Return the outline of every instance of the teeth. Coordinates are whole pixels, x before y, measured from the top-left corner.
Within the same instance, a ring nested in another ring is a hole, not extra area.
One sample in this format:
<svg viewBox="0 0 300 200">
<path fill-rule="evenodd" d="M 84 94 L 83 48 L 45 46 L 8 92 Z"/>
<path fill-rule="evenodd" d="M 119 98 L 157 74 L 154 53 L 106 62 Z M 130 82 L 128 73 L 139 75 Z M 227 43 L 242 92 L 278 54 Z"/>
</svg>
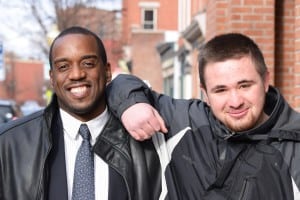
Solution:
<svg viewBox="0 0 300 200">
<path fill-rule="evenodd" d="M 87 89 L 86 87 L 75 87 L 77 88 L 72 88 L 70 91 L 71 93 L 77 96 L 81 96 L 81 95 L 85 94 L 85 93 Z"/>
</svg>

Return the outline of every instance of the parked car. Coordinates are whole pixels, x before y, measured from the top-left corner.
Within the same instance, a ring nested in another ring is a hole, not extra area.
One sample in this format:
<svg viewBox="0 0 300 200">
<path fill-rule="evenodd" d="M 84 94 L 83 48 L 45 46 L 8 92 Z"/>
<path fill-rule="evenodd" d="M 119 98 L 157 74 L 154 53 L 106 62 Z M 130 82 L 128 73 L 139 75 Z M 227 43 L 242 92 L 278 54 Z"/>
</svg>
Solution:
<svg viewBox="0 0 300 200">
<path fill-rule="evenodd" d="M 0 125 L 1 123 L 5 123 L 7 122 L 15 119 L 19 117 L 18 114 L 18 109 L 16 103 L 12 100 L 2 100 L 4 99 L 0 100 Z"/>
</svg>

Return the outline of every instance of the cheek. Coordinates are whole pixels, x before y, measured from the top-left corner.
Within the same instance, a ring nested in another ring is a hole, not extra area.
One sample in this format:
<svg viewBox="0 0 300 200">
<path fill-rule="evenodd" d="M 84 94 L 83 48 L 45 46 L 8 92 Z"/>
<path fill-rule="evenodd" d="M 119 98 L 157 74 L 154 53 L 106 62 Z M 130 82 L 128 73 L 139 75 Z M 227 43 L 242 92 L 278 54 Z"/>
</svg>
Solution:
<svg viewBox="0 0 300 200">
<path fill-rule="evenodd" d="M 219 97 L 215 97 L 211 96 L 207 98 L 207 102 L 210 107 L 211 107 L 212 111 L 216 114 L 221 112 L 225 109 L 226 105 L 226 101 L 225 98 Z"/>
<path fill-rule="evenodd" d="M 263 107 L 264 106 L 265 98 L 266 93 L 265 92 L 264 88 L 257 88 L 257 89 L 252 91 L 248 96 L 247 94 L 247 100 L 253 105 L 255 105 L 259 107 Z M 252 95 L 255 94 L 257 95 Z"/>
<path fill-rule="evenodd" d="M 252 98 L 251 101 L 251 103 L 257 110 L 259 113 L 262 109 L 263 110 L 265 102 L 264 95 L 265 94 L 262 94 L 256 98 Z"/>
<path fill-rule="evenodd" d="M 62 86 L 64 82 L 64 78 L 66 78 L 62 75 L 54 75 L 52 76 L 50 81 L 51 81 L 52 88 L 55 90 L 60 89 L 58 88 L 62 87 Z"/>
</svg>

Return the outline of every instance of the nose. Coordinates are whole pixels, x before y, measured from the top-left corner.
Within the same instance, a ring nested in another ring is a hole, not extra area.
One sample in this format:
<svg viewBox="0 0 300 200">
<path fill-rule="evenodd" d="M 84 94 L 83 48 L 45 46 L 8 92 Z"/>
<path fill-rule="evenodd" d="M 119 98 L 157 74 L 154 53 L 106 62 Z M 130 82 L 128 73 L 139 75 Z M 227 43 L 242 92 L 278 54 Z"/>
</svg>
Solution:
<svg viewBox="0 0 300 200">
<path fill-rule="evenodd" d="M 78 65 L 74 65 L 71 69 L 69 76 L 70 79 L 75 80 L 83 79 L 86 75 L 85 71 Z"/>
<path fill-rule="evenodd" d="M 237 90 L 233 90 L 232 92 L 231 90 L 228 101 L 229 102 L 229 106 L 233 108 L 239 108 L 243 103 L 243 99 L 241 95 Z"/>
</svg>

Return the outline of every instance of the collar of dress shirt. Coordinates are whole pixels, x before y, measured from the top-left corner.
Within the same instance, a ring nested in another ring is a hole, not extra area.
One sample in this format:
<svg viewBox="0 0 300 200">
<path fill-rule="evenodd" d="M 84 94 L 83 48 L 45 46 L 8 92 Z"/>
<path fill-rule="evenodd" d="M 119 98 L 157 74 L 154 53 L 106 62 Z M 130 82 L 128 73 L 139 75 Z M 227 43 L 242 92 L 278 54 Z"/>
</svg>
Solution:
<svg viewBox="0 0 300 200">
<path fill-rule="evenodd" d="M 64 130 L 65 133 L 69 135 L 72 139 L 76 140 L 79 136 L 79 135 L 78 131 L 81 124 L 83 123 L 87 124 L 91 134 L 91 143 L 94 144 L 98 135 L 99 135 L 108 120 L 109 116 L 109 113 L 107 107 L 106 108 L 100 115 L 95 118 L 91 120 L 86 122 L 82 122 L 79 120 L 75 118 L 68 113 L 62 109 L 60 107 L 60 113 Z"/>
</svg>

